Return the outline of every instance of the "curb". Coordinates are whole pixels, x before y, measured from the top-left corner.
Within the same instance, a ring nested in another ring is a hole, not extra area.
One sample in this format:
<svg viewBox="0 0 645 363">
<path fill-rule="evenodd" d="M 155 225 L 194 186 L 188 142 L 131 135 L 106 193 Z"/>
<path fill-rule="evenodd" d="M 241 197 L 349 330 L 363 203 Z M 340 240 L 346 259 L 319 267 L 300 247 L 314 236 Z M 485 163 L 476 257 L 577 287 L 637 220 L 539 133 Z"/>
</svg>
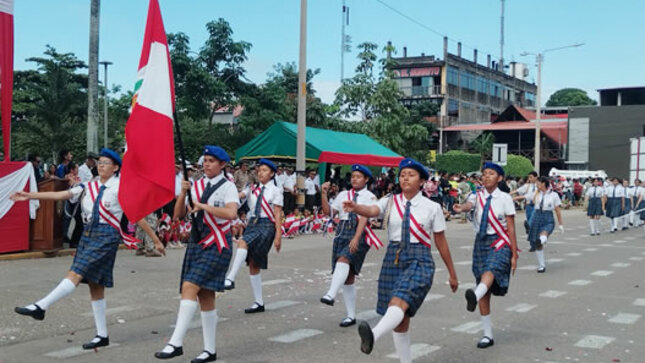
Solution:
<svg viewBox="0 0 645 363">
<path fill-rule="evenodd" d="M 73 256 L 76 251 L 76 248 L 69 248 L 65 249 L 46 251 L 35 251 L 16 253 L 4 254 L 0 255 L 0 261 L 9 261 L 29 259 L 49 258 L 58 257 L 69 256 Z M 118 249 L 127 249 L 126 245 L 120 245 Z"/>
</svg>

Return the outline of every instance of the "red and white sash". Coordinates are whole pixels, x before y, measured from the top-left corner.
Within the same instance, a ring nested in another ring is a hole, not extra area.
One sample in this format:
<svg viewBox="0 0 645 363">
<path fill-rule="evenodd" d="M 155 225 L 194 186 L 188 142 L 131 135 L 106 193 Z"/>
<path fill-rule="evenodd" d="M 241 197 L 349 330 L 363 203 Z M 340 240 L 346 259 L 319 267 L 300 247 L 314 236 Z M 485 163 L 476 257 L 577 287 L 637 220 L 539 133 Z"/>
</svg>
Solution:
<svg viewBox="0 0 645 363">
<path fill-rule="evenodd" d="M 410 233 L 416 237 L 418 241 L 426 246 L 426 247 L 431 248 L 431 237 L 429 233 L 421 227 L 421 226 L 416 220 L 413 214 L 410 212 Z M 401 193 L 397 195 L 393 196 L 395 206 L 398 213 L 403 222 L 404 214 L 403 197 Z"/>
<path fill-rule="evenodd" d="M 497 218 L 491 203 L 489 210 L 488 222 L 495 231 L 499 238 L 492 243 L 490 247 L 495 247 L 496 251 L 504 247 L 505 244 L 511 247 L 510 239 L 508 235 L 507 230 L 503 227 L 501 223 Z M 477 192 L 478 198 L 478 202 L 483 211 L 485 207 L 483 200 L 484 199 L 483 192 Z"/>
<path fill-rule="evenodd" d="M 199 243 L 204 250 L 215 242 L 220 253 L 223 248 L 230 248 L 225 235 L 230 231 L 230 221 L 218 225 L 215 221 L 215 217 L 204 210 L 204 223 L 210 228 L 211 233 L 201 240 Z M 195 183 L 195 188 L 194 188 L 197 200 L 201 200 L 205 187 L 203 178 Z"/>
<path fill-rule="evenodd" d="M 138 244 L 142 241 L 134 237 L 123 232 L 123 231 L 120 225 L 120 220 L 105 207 L 102 200 L 101 200 L 99 204 L 99 216 L 108 224 L 117 230 L 121 236 L 122 239 L 127 248 L 132 249 L 138 249 Z M 88 189 L 93 203 L 95 203 L 97 197 L 99 193 L 99 181 L 95 181 L 88 184 Z"/>
<path fill-rule="evenodd" d="M 377 251 L 381 247 L 383 247 L 383 244 L 373 231 L 368 221 L 366 225 L 364 230 L 365 234 L 365 240 L 368 245 L 375 248 Z M 347 193 L 347 197 L 349 201 L 353 200 L 355 194 L 355 190 L 353 188 Z M 359 217 L 357 214 L 357 224 L 359 219 Z"/>
<path fill-rule="evenodd" d="M 261 202 L 261 207 L 269 219 L 272 223 L 275 223 L 275 219 L 274 215 L 273 210 L 270 205 L 267 201 L 265 196 L 263 193 L 262 200 L 258 201 L 259 194 L 261 193 L 261 188 L 262 187 L 258 186 L 253 189 L 253 195 L 254 195 L 256 199 L 256 203 Z M 260 218 L 261 216 L 257 215 L 259 216 L 255 216 L 256 218 Z"/>
</svg>

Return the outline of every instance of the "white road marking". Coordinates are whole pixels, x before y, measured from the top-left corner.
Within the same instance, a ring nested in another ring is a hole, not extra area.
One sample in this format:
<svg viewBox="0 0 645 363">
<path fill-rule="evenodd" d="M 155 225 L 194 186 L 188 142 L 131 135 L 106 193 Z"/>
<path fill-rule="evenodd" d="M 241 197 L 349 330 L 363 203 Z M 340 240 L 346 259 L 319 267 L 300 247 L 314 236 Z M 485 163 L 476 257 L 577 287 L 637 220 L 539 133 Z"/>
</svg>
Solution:
<svg viewBox="0 0 645 363">
<path fill-rule="evenodd" d="M 628 241 L 622 240 L 614 240 L 613 243 L 622 244 L 622 243 L 626 243 Z"/>
<path fill-rule="evenodd" d="M 573 257 L 577 257 L 582 255 L 582 253 L 574 252 L 570 253 L 568 253 L 565 255 Z"/>
<path fill-rule="evenodd" d="M 645 255 L 645 252 L 641 252 L 642 255 Z"/>
<path fill-rule="evenodd" d="M 599 276 L 604 277 L 608 276 L 614 273 L 614 271 L 603 270 L 599 270 L 592 273 L 590 274 L 594 276 Z"/>
<path fill-rule="evenodd" d="M 552 263 L 557 263 L 562 262 L 565 260 L 561 258 L 547 258 L 547 262 Z"/>
<path fill-rule="evenodd" d="M 559 241 L 548 241 L 548 244 L 555 245 L 560 245 L 565 244 L 565 242 Z"/>
<path fill-rule="evenodd" d="M 637 314 L 622 313 L 618 313 L 618 314 L 609 319 L 608 318 L 608 322 L 620 324 L 633 324 L 641 318 L 641 315 Z"/>
<path fill-rule="evenodd" d="M 444 297 L 445 297 L 445 295 L 437 294 L 428 294 L 424 300 L 424 302 L 432 301 L 434 300 L 438 300 Z"/>
<path fill-rule="evenodd" d="M 119 307 L 109 308 L 105 310 L 105 315 L 107 316 L 119 313 L 132 311 L 137 309 L 136 308 L 131 306 L 121 306 Z M 88 312 L 86 313 L 82 313 L 81 316 L 89 317 L 93 317 L 93 312 Z"/>
<path fill-rule="evenodd" d="M 440 346 L 431 345 L 422 343 L 411 344 L 411 351 L 412 359 L 415 360 L 425 356 L 440 349 Z M 393 353 L 386 356 L 389 358 L 396 359 L 398 360 L 399 358 L 397 353 Z"/>
<path fill-rule="evenodd" d="M 292 306 L 297 305 L 303 303 L 299 301 L 283 300 L 285 301 L 278 301 L 265 304 L 265 309 L 268 310 L 275 310 Z"/>
<path fill-rule="evenodd" d="M 269 286 L 274 285 L 287 283 L 291 283 L 293 281 L 286 279 L 277 279 L 273 280 L 269 280 L 262 282 L 262 286 Z"/>
<path fill-rule="evenodd" d="M 81 348 L 83 347 L 78 346 L 75 346 L 52 352 L 45 354 L 45 356 L 50 357 L 61 359 L 65 359 L 89 353 L 95 353 L 94 350 L 85 350 Z M 121 344 L 116 343 L 112 343 L 107 347 L 98 348 L 102 350 L 117 347 Z"/>
<path fill-rule="evenodd" d="M 468 245 L 466 246 L 460 246 L 460 249 L 465 249 L 472 250 L 473 248 L 473 246 Z"/>
<path fill-rule="evenodd" d="M 592 281 L 586 280 L 573 280 L 568 283 L 569 285 L 580 286 L 584 286 L 588 285 L 592 283 Z"/>
<path fill-rule="evenodd" d="M 473 283 L 468 283 L 468 282 L 466 283 L 460 283 L 459 285 L 459 289 L 465 289 L 474 288 L 477 286 Z M 446 283 L 448 283 L 447 281 Z"/>
<path fill-rule="evenodd" d="M 630 237 L 625 237 L 626 240 L 634 240 L 637 238 L 633 236 L 628 236 Z"/>
<path fill-rule="evenodd" d="M 201 317 L 197 315 L 197 318 L 192 320 L 189 325 L 188 328 L 190 330 L 194 329 L 201 328 Z M 218 323 L 221 323 L 225 321 L 229 320 L 229 318 L 221 317 L 218 318 Z M 169 325 L 170 328 L 173 329 L 175 328 L 175 324 L 173 324 Z"/>
<path fill-rule="evenodd" d="M 639 298 L 635 300 L 634 299 L 633 305 L 637 306 L 641 306 L 645 307 L 645 298 Z"/>
<path fill-rule="evenodd" d="M 357 314 L 356 319 L 360 321 L 368 321 L 380 318 L 380 315 L 374 310 L 366 310 L 368 311 L 364 311 Z"/>
<path fill-rule="evenodd" d="M 557 298 L 566 294 L 567 294 L 567 292 L 554 290 L 548 290 L 538 296 L 552 298 Z"/>
<path fill-rule="evenodd" d="M 466 323 L 465 323 L 455 327 L 451 329 L 452 331 L 457 332 L 472 334 L 476 334 L 478 331 L 482 330 L 482 326 L 481 321 L 474 321 Z"/>
<path fill-rule="evenodd" d="M 614 245 L 610 244 L 601 244 L 597 246 L 606 247 L 614 247 Z"/>
<path fill-rule="evenodd" d="M 617 263 L 613 263 L 611 266 L 611 267 L 624 268 L 631 266 L 631 264 L 629 263 L 623 263 L 619 262 Z"/>
<path fill-rule="evenodd" d="M 270 338 L 268 340 L 276 342 L 285 343 L 292 343 L 308 338 L 321 334 L 324 332 L 319 330 L 313 329 L 298 329 L 288 333 Z"/>
<path fill-rule="evenodd" d="M 568 237 L 566 238 L 565 239 L 565 240 L 570 241 L 574 241 L 578 240 L 578 237 Z"/>
<path fill-rule="evenodd" d="M 371 267 L 379 265 L 377 263 L 367 262 L 369 263 L 365 263 L 361 266 L 364 267 Z"/>
<path fill-rule="evenodd" d="M 591 335 L 586 336 L 575 344 L 576 347 L 585 348 L 597 349 L 601 349 L 608 344 L 616 339 L 612 337 L 610 337 Z"/>
<path fill-rule="evenodd" d="M 525 265 L 527 266 L 522 266 L 517 268 L 517 269 L 522 270 L 535 270 L 539 267 L 536 265 Z"/>
<path fill-rule="evenodd" d="M 643 257 L 629 257 L 629 260 L 634 261 L 643 261 Z"/>
<path fill-rule="evenodd" d="M 466 260 L 468 261 L 464 261 L 456 262 L 455 265 L 470 265 L 472 264 L 472 260 Z"/>
<path fill-rule="evenodd" d="M 505 310 L 511 312 L 525 313 L 537 307 L 537 305 L 532 305 L 524 303 L 521 303 L 510 307 Z"/>
<path fill-rule="evenodd" d="M 588 252 L 594 252 L 598 250 L 598 248 L 585 248 L 587 249 L 583 249 L 583 251 Z"/>
</svg>

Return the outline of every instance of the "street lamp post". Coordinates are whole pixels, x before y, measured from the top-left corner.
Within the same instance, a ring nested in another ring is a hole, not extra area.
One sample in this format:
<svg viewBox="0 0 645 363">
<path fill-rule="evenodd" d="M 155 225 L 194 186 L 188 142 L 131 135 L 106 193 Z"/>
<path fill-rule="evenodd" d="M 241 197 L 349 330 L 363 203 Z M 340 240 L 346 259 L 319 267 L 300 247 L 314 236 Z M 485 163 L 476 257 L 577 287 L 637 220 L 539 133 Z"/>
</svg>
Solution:
<svg viewBox="0 0 645 363">
<path fill-rule="evenodd" d="M 550 49 L 548 49 L 536 54 L 535 53 L 523 52 L 520 54 L 521 56 L 534 55 L 536 56 L 537 72 L 536 108 L 535 131 L 534 165 L 534 169 L 539 177 L 540 173 L 540 162 L 541 140 L 540 138 L 541 134 L 540 130 L 541 112 L 541 79 L 542 63 L 544 59 L 543 53 L 569 48 L 578 47 L 584 45 L 584 43 L 579 43 Z"/>
<path fill-rule="evenodd" d="M 98 63 L 104 66 L 104 88 L 105 92 L 104 97 L 104 147 L 108 148 L 108 66 L 114 63 L 108 61 L 102 61 Z"/>
</svg>

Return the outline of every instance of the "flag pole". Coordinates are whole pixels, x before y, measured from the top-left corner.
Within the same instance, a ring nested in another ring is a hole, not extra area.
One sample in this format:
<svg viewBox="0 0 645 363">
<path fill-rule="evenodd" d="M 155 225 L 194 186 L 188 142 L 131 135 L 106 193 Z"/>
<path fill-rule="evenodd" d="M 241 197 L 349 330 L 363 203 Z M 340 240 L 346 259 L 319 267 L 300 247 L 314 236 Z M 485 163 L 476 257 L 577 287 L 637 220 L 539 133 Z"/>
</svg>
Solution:
<svg viewBox="0 0 645 363">
<path fill-rule="evenodd" d="M 176 111 L 173 111 L 173 115 L 178 145 L 180 153 L 181 164 L 183 172 L 184 180 L 188 182 L 188 177 L 187 173 L 185 153 L 181 136 L 181 133 Z M 190 207 L 193 208 L 194 206 L 192 199 L 192 193 L 188 192 L 187 194 Z"/>
</svg>

